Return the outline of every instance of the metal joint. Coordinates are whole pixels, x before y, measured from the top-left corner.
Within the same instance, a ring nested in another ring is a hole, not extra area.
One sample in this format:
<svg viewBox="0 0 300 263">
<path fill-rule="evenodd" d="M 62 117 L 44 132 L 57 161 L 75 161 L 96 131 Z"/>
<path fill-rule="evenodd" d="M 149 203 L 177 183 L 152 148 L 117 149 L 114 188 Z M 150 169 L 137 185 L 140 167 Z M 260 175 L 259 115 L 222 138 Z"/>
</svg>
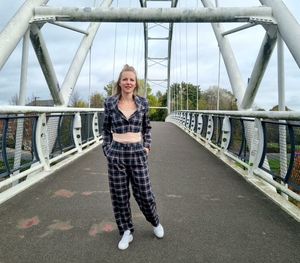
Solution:
<svg viewBox="0 0 300 263">
<path fill-rule="evenodd" d="M 56 16 L 35 16 L 28 22 L 31 23 L 38 23 L 45 22 L 43 23 L 48 22 L 55 22 L 56 20 Z"/>
<path fill-rule="evenodd" d="M 271 25 L 269 24 L 276 25 L 277 25 L 277 21 L 274 18 L 270 17 L 249 17 L 249 22 L 252 23 L 266 25 Z"/>
</svg>

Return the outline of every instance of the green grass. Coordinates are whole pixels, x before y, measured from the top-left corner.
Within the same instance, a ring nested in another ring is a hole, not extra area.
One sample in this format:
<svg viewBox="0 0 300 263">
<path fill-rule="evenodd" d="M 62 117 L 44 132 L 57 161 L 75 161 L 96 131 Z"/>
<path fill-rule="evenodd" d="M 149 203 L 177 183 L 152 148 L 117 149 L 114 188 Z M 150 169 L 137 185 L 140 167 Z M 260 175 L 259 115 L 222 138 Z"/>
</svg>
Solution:
<svg viewBox="0 0 300 263">
<path fill-rule="evenodd" d="M 4 163 L 1 159 L 0 162 L 0 173 L 2 173 L 6 171 L 6 168 Z M 14 158 L 10 158 L 8 159 L 9 167 L 12 169 L 14 165 Z M 31 159 L 30 161 L 28 160 L 21 160 L 21 162 L 20 166 L 21 166 L 29 162 L 31 162 Z M 28 168 L 24 168 L 20 171 L 23 171 L 27 169 Z"/>
<path fill-rule="evenodd" d="M 275 159 L 272 159 L 268 160 L 270 168 L 271 171 L 277 174 L 280 174 L 280 161 Z"/>
<path fill-rule="evenodd" d="M 273 143 L 275 142 L 271 143 L 269 143 L 271 142 L 267 143 L 267 151 L 270 152 L 275 153 L 279 153 L 280 151 L 280 147 L 279 143 Z M 291 145 L 289 144 L 287 144 L 287 152 L 290 153 L 291 153 Z"/>
</svg>

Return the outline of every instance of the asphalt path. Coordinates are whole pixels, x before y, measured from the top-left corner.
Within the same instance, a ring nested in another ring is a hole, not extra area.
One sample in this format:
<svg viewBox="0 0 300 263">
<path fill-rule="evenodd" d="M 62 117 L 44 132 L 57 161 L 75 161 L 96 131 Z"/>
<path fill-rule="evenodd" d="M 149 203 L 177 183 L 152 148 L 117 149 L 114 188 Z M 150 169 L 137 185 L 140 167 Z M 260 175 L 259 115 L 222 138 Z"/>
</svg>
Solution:
<svg viewBox="0 0 300 263">
<path fill-rule="evenodd" d="M 0 206 L 0 263 L 29 262 L 41 262 L 45 263 L 68 262 L 76 263 L 111 262 L 133 263 L 138 262 L 254 262 L 300 262 L 300 225 L 292 218 L 234 171 L 173 124 L 153 122 L 153 144 L 149 158 L 151 180 L 157 203 L 161 222 L 165 229 L 165 237 L 160 240 L 153 235 L 152 228 L 140 212 L 133 198 L 131 199 L 133 219 L 135 227 L 134 239 L 127 250 L 123 251 L 118 250 L 117 245 L 120 238 L 114 222 L 108 186 L 106 160 L 99 147 L 30 188 Z"/>
</svg>

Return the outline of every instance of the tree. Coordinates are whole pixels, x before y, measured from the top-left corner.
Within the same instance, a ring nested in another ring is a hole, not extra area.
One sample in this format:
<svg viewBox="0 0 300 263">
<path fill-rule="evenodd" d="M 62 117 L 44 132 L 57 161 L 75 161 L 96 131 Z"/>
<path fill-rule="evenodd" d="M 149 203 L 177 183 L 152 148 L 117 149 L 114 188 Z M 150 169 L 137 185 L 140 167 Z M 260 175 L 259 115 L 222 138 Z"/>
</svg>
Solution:
<svg viewBox="0 0 300 263">
<path fill-rule="evenodd" d="M 161 91 L 157 91 L 156 95 L 154 95 L 158 98 L 156 99 L 160 99 L 163 95 Z"/>
<path fill-rule="evenodd" d="M 106 92 L 106 97 L 111 96 L 112 96 L 115 91 L 114 90 L 115 83 L 116 82 L 112 81 L 104 87 L 104 89 Z"/>
<path fill-rule="evenodd" d="M 194 85 L 190 83 L 187 83 L 183 82 L 181 83 L 173 83 L 170 88 L 171 90 L 171 106 L 172 110 L 175 109 L 181 110 L 181 109 L 185 110 L 188 108 L 189 110 L 193 110 L 197 109 L 197 91 L 198 93 L 198 101 L 201 97 L 201 93 L 200 86 Z"/>
<path fill-rule="evenodd" d="M 95 108 L 102 108 L 104 105 L 104 97 L 101 93 L 97 92 L 96 92 L 92 94 L 90 98 L 90 107 Z"/>
<path fill-rule="evenodd" d="M 159 106 L 157 97 L 151 94 L 149 94 L 147 98 L 149 103 L 149 106 L 152 107 L 157 107 Z M 155 120 L 156 118 L 156 114 L 158 110 L 159 112 L 159 109 L 151 109 L 150 108 L 149 113 L 150 120 Z"/>
<path fill-rule="evenodd" d="M 74 91 L 76 92 L 73 92 L 71 97 L 70 99 L 69 106 L 73 107 L 77 107 L 82 108 L 88 107 L 88 103 L 86 102 L 82 99 L 81 99 L 78 91 Z"/>
<path fill-rule="evenodd" d="M 140 96 L 145 97 L 145 83 L 144 79 L 139 79 L 138 81 L 139 85 L 139 89 L 138 94 Z M 151 94 L 152 96 L 152 90 L 148 82 L 147 85 L 147 99 Z"/>
<path fill-rule="evenodd" d="M 73 106 L 72 104 L 73 107 L 82 108 L 87 108 L 88 107 L 88 103 L 83 100 L 79 99 L 81 100 L 78 100 Z"/>
<path fill-rule="evenodd" d="M 152 121 L 164 121 L 167 116 L 167 110 L 165 109 L 155 109 L 155 112 L 153 108 L 153 111 L 151 112 L 150 119 Z M 160 107 L 165 107 L 167 104 L 167 92 L 166 92 L 159 97 L 156 97 L 157 103 L 156 105 Z M 150 98 L 152 97 L 150 96 L 149 96 Z"/>
<path fill-rule="evenodd" d="M 271 111 L 278 111 L 279 107 L 279 105 L 275 105 L 277 106 L 273 106 L 270 110 Z M 285 107 L 285 111 L 293 111 L 290 109 L 286 106 Z"/>
<path fill-rule="evenodd" d="M 19 105 L 19 97 L 17 93 L 16 93 L 10 98 L 9 103 L 11 105 Z M 33 101 L 35 100 L 33 99 L 38 97 L 34 97 L 34 96 L 33 94 L 31 99 L 29 98 L 26 99 L 25 104 L 27 104 Z"/>
<path fill-rule="evenodd" d="M 69 102 L 69 106 L 73 106 L 80 100 L 80 96 L 78 91 L 74 91 L 71 96 Z"/>
<path fill-rule="evenodd" d="M 219 110 L 237 110 L 236 98 L 234 96 L 231 92 L 225 89 L 220 88 L 219 91 Z M 217 109 L 218 91 L 218 87 L 216 86 L 211 86 L 210 88 L 203 92 L 203 94 L 204 98 L 207 103 L 207 108 L 204 110 L 215 110 Z"/>
<path fill-rule="evenodd" d="M 16 93 L 10 98 L 9 103 L 11 105 L 18 105 L 19 98 L 17 93 Z"/>
<path fill-rule="evenodd" d="M 200 86 L 189 83 L 182 82 L 180 83 L 174 83 L 170 86 L 171 92 L 171 110 L 187 110 L 185 109 L 193 110 L 197 109 L 197 99 L 198 101 L 198 110 L 217 110 L 218 86 L 213 86 L 203 92 L 200 88 Z M 236 99 L 231 92 L 225 89 L 219 88 L 219 110 L 237 110 Z M 167 104 L 166 97 L 167 99 L 167 93 L 161 95 L 161 93 L 157 93 L 159 103 L 166 103 L 159 106 L 166 106 Z"/>
</svg>

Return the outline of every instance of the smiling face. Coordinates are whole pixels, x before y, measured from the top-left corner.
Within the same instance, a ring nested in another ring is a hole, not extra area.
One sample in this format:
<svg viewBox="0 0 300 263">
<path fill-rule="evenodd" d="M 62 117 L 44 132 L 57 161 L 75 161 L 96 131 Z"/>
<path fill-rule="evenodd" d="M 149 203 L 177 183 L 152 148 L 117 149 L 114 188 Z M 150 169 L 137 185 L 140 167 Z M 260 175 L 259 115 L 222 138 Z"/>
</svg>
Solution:
<svg viewBox="0 0 300 263">
<path fill-rule="evenodd" d="M 121 92 L 124 94 L 133 94 L 135 89 L 137 85 L 136 80 L 136 76 L 134 72 L 128 71 L 124 71 L 123 73 L 122 71 L 121 77 L 119 83 L 120 89 L 121 87 Z"/>
</svg>

